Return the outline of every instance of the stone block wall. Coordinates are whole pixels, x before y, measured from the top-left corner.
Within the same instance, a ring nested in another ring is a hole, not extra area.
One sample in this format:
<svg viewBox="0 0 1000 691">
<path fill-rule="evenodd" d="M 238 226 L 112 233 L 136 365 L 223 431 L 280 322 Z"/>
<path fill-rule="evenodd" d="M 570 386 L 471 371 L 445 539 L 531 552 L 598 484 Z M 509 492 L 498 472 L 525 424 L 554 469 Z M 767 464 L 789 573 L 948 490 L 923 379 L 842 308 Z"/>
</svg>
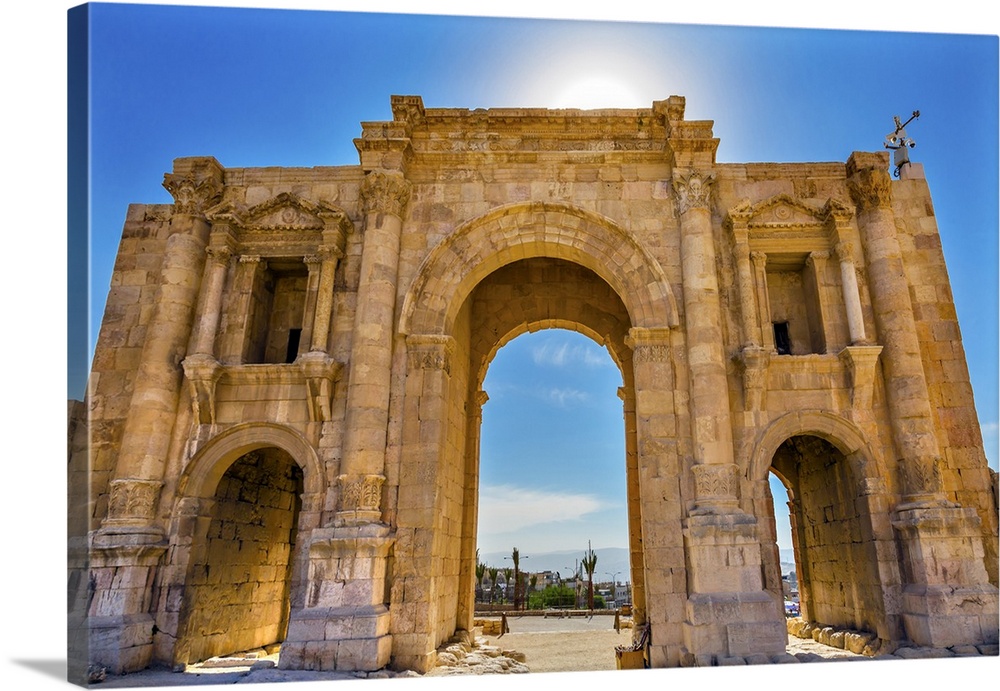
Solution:
<svg viewBox="0 0 1000 691">
<path fill-rule="evenodd" d="M 202 554 L 190 568 L 186 608 L 189 613 L 186 638 L 191 662 L 211 657 L 255 648 L 279 641 L 283 638 L 288 617 L 289 567 L 296 533 L 301 473 L 288 456 L 273 449 L 262 452 L 252 452 L 237 460 L 224 475 L 219 484 Z"/>
</svg>

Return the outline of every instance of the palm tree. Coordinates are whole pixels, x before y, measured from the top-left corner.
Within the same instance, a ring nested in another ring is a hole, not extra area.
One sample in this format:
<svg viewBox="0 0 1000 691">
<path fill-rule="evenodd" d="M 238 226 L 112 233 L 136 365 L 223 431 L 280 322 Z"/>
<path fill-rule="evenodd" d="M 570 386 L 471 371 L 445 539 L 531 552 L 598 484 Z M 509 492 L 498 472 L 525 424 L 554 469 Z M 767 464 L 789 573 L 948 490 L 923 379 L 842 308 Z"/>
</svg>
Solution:
<svg viewBox="0 0 1000 691">
<path fill-rule="evenodd" d="M 588 540 L 588 549 L 582 562 L 583 569 L 586 571 L 588 578 L 588 608 L 592 611 L 594 607 L 593 578 L 593 574 L 596 568 L 597 556 L 591 548 L 591 544 Z"/>
<path fill-rule="evenodd" d="M 518 548 L 514 546 L 512 553 L 512 559 L 514 567 L 514 592 L 513 596 L 514 600 L 514 606 L 515 610 L 519 609 L 520 601 L 520 582 L 519 561 L 520 557 Z"/>
<path fill-rule="evenodd" d="M 497 584 L 497 577 L 499 572 L 499 568 L 495 567 L 488 567 L 487 572 L 489 573 L 491 586 L 490 593 L 490 603 L 492 606 L 495 591 Z"/>
<path fill-rule="evenodd" d="M 477 548 L 476 555 L 476 570 L 475 570 L 477 582 L 481 594 L 483 590 L 483 580 L 487 570 L 487 565 L 479 560 L 479 551 Z"/>
</svg>

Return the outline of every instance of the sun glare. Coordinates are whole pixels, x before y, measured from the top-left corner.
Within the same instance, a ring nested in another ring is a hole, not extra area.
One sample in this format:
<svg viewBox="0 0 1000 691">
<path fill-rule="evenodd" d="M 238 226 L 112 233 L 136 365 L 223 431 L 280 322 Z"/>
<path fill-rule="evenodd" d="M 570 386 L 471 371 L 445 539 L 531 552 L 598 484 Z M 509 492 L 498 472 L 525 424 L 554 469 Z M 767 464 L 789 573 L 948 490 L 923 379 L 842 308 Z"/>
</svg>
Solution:
<svg viewBox="0 0 1000 691">
<path fill-rule="evenodd" d="M 572 108 L 589 109 L 612 108 L 635 108 L 651 105 L 644 103 L 640 97 L 619 79 L 603 76 L 590 76 L 569 82 L 563 90 L 556 92 L 550 107 L 557 108 Z"/>
</svg>

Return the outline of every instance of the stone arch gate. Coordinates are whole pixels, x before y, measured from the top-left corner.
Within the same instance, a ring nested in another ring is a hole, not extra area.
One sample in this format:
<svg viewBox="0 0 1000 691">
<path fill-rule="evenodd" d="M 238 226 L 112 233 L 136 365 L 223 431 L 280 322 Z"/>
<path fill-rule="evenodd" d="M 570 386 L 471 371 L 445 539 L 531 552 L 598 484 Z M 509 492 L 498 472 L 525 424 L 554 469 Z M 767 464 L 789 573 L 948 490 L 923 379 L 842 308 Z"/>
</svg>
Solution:
<svg viewBox="0 0 1000 691">
<path fill-rule="evenodd" d="M 439 644 L 472 620 L 480 383 L 495 349 L 525 329 L 573 327 L 608 347 L 622 371 L 633 583 L 652 633 L 651 662 L 656 666 L 711 664 L 720 657 L 773 655 L 785 650 L 766 479 L 770 467 L 804 479 L 824 453 L 844 489 L 845 505 L 828 514 L 847 529 L 866 529 L 864 549 L 838 552 L 866 562 L 860 619 L 888 641 L 940 646 L 996 641 L 996 509 L 928 189 L 922 178 L 891 180 L 887 154 L 854 153 L 846 163 L 717 164 L 711 122 L 684 120 L 684 98 L 672 97 L 645 110 L 589 111 L 425 109 L 419 97 L 392 97 L 393 121 L 363 124 L 359 166 L 307 169 L 225 169 L 212 158 L 179 159 L 164 181 L 174 205 L 138 205 L 129 212 L 90 389 L 89 538 L 91 660 L 120 672 L 177 659 L 182 612 L 159 595 L 191 586 L 179 561 L 185 525 L 208 518 L 206 488 L 246 452 L 276 447 L 302 468 L 301 506 L 291 570 L 291 607 L 280 665 L 310 669 L 429 668 Z M 831 594 L 817 611 L 847 623 Z M 243 440 L 208 465 L 201 464 L 228 440 Z M 795 455 L 782 445 L 806 437 Z"/>
</svg>

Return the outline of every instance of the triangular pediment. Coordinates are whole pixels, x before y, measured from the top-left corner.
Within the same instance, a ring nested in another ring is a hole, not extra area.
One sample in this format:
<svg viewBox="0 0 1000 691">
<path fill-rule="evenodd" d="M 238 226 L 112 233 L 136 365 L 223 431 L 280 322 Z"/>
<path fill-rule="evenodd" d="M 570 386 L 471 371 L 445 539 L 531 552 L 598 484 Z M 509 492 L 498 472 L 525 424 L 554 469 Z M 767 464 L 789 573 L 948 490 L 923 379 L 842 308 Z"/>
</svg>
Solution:
<svg viewBox="0 0 1000 691">
<path fill-rule="evenodd" d="M 322 230 L 325 224 L 320 214 L 331 209 L 323 205 L 310 202 L 290 193 L 282 193 L 247 210 L 245 218 L 245 228 L 255 230 Z"/>
<path fill-rule="evenodd" d="M 729 216 L 733 221 L 737 220 L 750 227 L 787 227 L 820 226 L 824 224 L 826 213 L 824 209 L 813 207 L 799 201 L 786 194 L 780 194 L 752 204 L 748 200 L 730 209 Z"/>
</svg>

